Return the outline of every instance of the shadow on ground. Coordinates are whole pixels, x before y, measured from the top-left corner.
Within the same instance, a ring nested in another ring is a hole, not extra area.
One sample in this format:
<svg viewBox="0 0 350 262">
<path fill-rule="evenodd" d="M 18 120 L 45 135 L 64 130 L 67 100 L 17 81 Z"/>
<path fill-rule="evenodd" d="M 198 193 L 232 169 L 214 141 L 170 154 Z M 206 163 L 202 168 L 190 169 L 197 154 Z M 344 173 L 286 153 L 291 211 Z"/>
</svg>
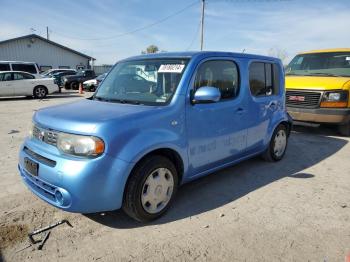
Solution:
<svg viewBox="0 0 350 262">
<path fill-rule="evenodd" d="M 159 219 L 149 224 L 143 224 L 135 222 L 129 218 L 121 211 L 108 212 L 103 215 L 99 214 L 88 214 L 87 217 L 101 224 L 114 228 L 129 228 L 166 223 L 193 216 L 215 209 L 228 203 L 233 202 L 253 191 L 270 184 L 280 179 L 288 177 L 298 179 L 300 184 L 305 179 L 311 179 L 318 174 L 306 174 L 304 170 L 326 159 L 334 154 L 346 145 L 348 141 L 344 139 L 324 136 L 325 135 L 315 135 L 313 130 L 307 129 L 309 131 L 303 134 L 298 131 L 293 131 L 290 138 L 287 153 L 282 161 L 275 163 L 267 163 L 258 158 L 251 159 L 234 166 L 212 174 L 182 186 L 179 190 L 173 205 L 167 213 Z"/>
</svg>

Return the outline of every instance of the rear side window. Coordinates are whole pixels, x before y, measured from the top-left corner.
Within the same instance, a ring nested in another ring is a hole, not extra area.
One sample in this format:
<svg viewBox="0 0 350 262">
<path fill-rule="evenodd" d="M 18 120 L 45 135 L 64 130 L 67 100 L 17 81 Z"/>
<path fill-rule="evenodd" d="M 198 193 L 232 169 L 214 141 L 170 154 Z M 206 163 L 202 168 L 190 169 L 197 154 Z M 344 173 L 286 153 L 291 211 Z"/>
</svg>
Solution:
<svg viewBox="0 0 350 262">
<path fill-rule="evenodd" d="M 278 82 L 279 84 L 279 70 L 277 65 L 270 63 L 257 62 L 253 62 L 250 66 L 249 71 L 249 79 L 251 94 L 254 96 L 267 96 L 274 95 L 278 94 L 279 87 Z"/>
<path fill-rule="evenodd" d="M 0 71 L 11 71 L 10 66 L 9 64 L 5 63 L 0 63 Z"/>
<path fill-rule="evenodd" d="M 12 76 L 10 75 L 13 73 L 4 73 L 0 74 L 0 81 L 11 81 L 12 80 Z"/>
<path fill-rule="evenodd" d="M 36 68 L 34 64 L 12 64 L 12 67 L 13 71 L 22 71 L 35 74 L 37 73 Z"/>
<path fill-rule="evenodd" d="M 195 78 L 194 89 L 196 90 L 204 86 L 209 86 L 214 87 L 219 89 L 221 93 L 221 100 L 231 99 L 235 98 L 238 94 L 239 88 L 239 77 L 237 65 L 233 61 L 218 60 L 216 61 L 208 61 L 201 64 L 197 72 L 196 79 Z"/>
</svg>

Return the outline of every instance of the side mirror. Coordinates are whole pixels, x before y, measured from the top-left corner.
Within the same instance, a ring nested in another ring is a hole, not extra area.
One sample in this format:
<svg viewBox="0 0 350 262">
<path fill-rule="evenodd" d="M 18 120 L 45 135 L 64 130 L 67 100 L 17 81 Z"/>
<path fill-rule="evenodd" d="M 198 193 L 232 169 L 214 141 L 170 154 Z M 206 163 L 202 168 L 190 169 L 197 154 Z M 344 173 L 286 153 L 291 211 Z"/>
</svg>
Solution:
<svg viewBox="0 0 350 262">
<path fill-rule="evenodd" d="M 205 87 L 200 87 L 194 94 L 192 101 L 193 104 L 210 103 L 218 102 L 219 101 L 221 97 L 221 93 L 220 90 L 214 87 L 204 86 Z"/>
</svg>

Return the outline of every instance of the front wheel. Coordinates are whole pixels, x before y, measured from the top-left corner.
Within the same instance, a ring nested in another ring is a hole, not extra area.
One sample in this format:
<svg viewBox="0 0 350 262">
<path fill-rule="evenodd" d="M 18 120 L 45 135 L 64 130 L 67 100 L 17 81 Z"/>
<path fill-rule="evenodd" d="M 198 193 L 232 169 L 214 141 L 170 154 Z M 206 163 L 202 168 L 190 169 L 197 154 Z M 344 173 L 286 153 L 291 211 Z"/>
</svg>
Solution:
<svg viewBox="0 0 350 262">
<path fill-rule="evenodd" d="M 73 90 L 77 90 L 79 87 L 79 83 L 77 82 L 72 82 L 70 85 L 71 89 Z"/>
<path fill-rule="evenodd" d="M 338 128 L 339 133 L 343 136 L 345 136 L 349 137 L 350 135 L 350 122 L 346 123 L 348 124 L 340 125 Z"/>
<path fill-rule="evenodd" d="M 38 99 L 42 99 L 46 97 L 48 93 L 48 91 L 46 87 L 44 86 L 36 86 L 33 91 L 33 96 Z"/>
<path fill-rule="evenodd" d="M 269 162 L 273 162 L 281 160 L 285 154 L 288 142 L 288 134 L 286 126 L 282 124 L 280 124 L 275 130 L 271 138 L 269 146 L 267 150 L 262 155 L 265 160 Z"/>
<path fill-rule="evenodd" d="M 132 173 L 126 186 L 123 204 L 123 210 L 131 217 L 141 222 L 151 221 L 159 217 L 165 213 L 169 207 L 176 193 L 178 184 L 178 176 L 177 171 L 173 163 L 169 159 L 162 156 L 152 156 L 145 159 L 141 163 L 140 162 Z"/>
</svg>

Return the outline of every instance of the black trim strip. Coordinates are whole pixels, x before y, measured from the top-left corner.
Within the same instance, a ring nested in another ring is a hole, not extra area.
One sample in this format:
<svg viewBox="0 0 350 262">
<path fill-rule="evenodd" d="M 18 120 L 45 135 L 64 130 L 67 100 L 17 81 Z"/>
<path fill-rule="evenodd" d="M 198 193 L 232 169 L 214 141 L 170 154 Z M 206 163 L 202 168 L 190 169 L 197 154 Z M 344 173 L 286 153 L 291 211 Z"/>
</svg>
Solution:
<svg viewBox="0 0 350 262">
<path fill-rule="evenodd" d="M 42 156 L 34 152 L 28 148 L 26 147 L 22 150 L 34 159 L 43 164 L 47 165 L 51 167 L 55 167 L 56 165 L 56 161 L 54 161 L 45 157 Z"/>
</svg>

